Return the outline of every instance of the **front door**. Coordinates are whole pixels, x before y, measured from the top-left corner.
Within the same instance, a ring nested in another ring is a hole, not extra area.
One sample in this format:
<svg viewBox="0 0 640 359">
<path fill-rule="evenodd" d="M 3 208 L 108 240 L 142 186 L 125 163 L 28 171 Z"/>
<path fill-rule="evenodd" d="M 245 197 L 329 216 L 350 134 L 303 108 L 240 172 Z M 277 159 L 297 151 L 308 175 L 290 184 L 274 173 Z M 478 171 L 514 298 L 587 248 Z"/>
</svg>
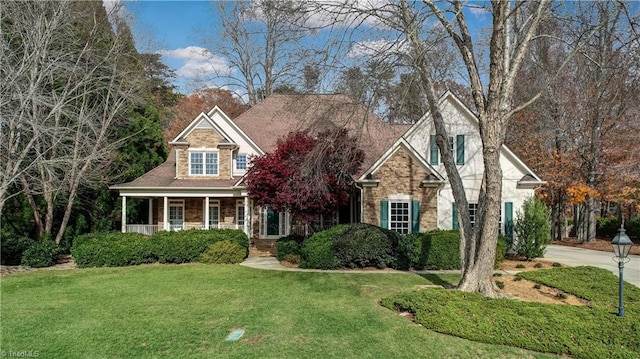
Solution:
<svg viewBox="0 0 640 359">
<path fill-rule="evenodd" d="M 280 217 L 279 213 L 276 212 L 271 210 L 267 210 L 266 227 L 266 231 L 267 237 L 275 236 L 279 236 L 280 234 Z"/>
<path fill-rule="evenodd" d="M 287 230 L 288 216 L 284 213 L 280 213 L 266 208 L 261 210 L 260 215 L 260 234 L 259 238 L 264 239 L 277 239 L 283 236 L 287 235 L 288 228 Z"/>
</svg>

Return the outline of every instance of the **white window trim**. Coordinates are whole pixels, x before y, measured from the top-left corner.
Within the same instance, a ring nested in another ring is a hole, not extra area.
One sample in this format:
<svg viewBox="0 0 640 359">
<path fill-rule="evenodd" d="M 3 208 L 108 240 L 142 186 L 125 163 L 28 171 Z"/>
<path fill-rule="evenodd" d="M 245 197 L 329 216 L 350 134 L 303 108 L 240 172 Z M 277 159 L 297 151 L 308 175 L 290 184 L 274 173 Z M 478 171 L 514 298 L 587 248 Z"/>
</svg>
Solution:
<svg viewBox="0 0 640 359">
<path fill-rule="evenodd" d="M 189 176 L 198 177 L 216 177 L 220 176 L 220 151 L 216 149 L 206 148 L 195 148 L 187 150 L 187 156 L 188 172 Z M 192 153 L 202 153 L 203 159 L 202 166 L 202 174 L 196 174 L 192 173 L 192 169 L 191 156 Z M 206 174 L 206 153 L 216 153 L 217 159 L 216 174 Z"/>
<path fill-rule="evenodd" d="M 209 218 L 206 219 L 209 224 L 209 228 L 219 228 L 221 223 L 220 222 L 220 216 L 221 212 L 220 205 L 220 201 L 218 200 L 210 200 L 208 205 L 209 207 Z M 217 219 L 217 226 L 214 226 L 211 222 L 212 211 L 211 210 L 212 207 L 217 209 L 218 214 Z"/>
<path fill-rule="evenodd" d="M 233 160 L 233 167 L 235 172 L 242 173 L 246 172 L 246 171 L 248 168 L 248 154 L 246 153 L 237 153 Z M 238 168 L 237 165 L 237 157 L 239 156 L 241 155 L 245 156 L 245 164 L 246 168 L 242 169 Z"/>
<path fill-rule="evenodd" d="M 237 200 L 236 203 L 236 214 L 235 212 L 236 220 L 236 228 L 244 230 L 244 228 L 246 220 L 246 214 L 245 212 L 243 216 L 238 215 L 240 214 L 240 209 L 244 210 L 245 209 L 243 200 Z M 241 218 L 242 220 L 242 224 L 238 223 Z"/>
<path fill-rule="evenodd" d="M 169 200 L 168 203 L 167 214 L 168 212 L 167 220 L 169 225 L 169 229 L 172 230 L 179 230 L 184 228 L 185 224 L 185 200 Z M 171 223 L 171 207 L 177 207 L 181 208 L 182 220 L 182 224 L 181 228 L 173 228 L 173 226 Z"/>
<path fill-rule="evenodd" d="M 393 228 L 392 223 L 405 223 L 405 221 L 392 221 L 392 210 L 393 204 L 402 203 L 407 205 L 408 212 L 407 231 L 406 233 L 412 233 L 412 201 L 411 196 L 405 195 L 399 195 L 395 196 L 389 196 L 388 201 L 388 229 L 400 233 L 404 233 L 397 231 L 397 228 Z"/>
</svg>

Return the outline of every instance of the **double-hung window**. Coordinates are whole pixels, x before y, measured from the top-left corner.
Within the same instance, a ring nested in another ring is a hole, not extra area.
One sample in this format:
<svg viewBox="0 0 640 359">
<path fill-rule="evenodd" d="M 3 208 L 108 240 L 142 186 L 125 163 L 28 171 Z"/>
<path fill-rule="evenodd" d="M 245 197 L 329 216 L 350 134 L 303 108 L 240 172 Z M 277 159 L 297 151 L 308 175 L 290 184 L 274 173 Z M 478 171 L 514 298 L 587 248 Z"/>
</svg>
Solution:
<svg viewBox="0 0 640 359">
<path fill-rule="evenodd" d="M 389 201 L 389 229 L 396 232 L 404 234 L 411 232 L 411 203 L 408 201 Z"/>
<path fill-rule="evenodd" d="M 218 152 L 194 152 L 189 152 L 189 171 L 190 175 L 219 175 L 219 169 Z"/>
<path fill-rule="evenodd" d="M 247 169 L 247 155 L 245 154 L 237 154 L 236 157 L 236 169 L 240 171 L 243 171 Z"/>
</svg>

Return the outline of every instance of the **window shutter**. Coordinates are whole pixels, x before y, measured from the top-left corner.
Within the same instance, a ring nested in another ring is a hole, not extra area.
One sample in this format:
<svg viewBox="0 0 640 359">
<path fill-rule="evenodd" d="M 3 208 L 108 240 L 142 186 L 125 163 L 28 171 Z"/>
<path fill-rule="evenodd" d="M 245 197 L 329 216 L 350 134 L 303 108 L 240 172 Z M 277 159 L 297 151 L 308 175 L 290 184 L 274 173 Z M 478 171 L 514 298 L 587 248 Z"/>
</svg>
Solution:
<svg viewBox="0 0 640 359">
<path fill-rule="evenodd" d="M 465 146 L 465 136 L 463 135 L 457 135 L 456 142 L 457 145 L 456 150 L 456 155 L 457 165 L 464 165 L 465 161 L 465 152 L 464 154 Z"/>
<path fill-rule="evenodd" d="M 411 232 L 414 233 L 419 233 L 420 229 L 420 201 L 414 200 L 412 202 L 412 219 L 411 226 L 412 224 Z"/>
<path fill-rule="evenodd" d="M 454 202 L 452 202 L 452 228 L 453 230 L 457 230 L 459 229 L 458 216 L 457 212 L 456 203 Z"/>
<path fill-rule="evenodd" d="M 513 203 L 511 202 L 505 202 L 505 234 L 508 238 L 513 239 Z"/>
<path fill-rule="evenodd" d="M 437 145 L 436 140 L 436 136 L 431 134 L 430 139 L 430 163 L 431 165 L 435 165 L 439 164 L 439 154 Z"/>
<path fill-rule="evenodd" d="M 388 214 L 389 213 L 388 206 L 389 205 L 388 201 L 381 201 L 380 204 L 380 227 L 386 229 L 390 228 L 389 227 Z"/>
</svg>

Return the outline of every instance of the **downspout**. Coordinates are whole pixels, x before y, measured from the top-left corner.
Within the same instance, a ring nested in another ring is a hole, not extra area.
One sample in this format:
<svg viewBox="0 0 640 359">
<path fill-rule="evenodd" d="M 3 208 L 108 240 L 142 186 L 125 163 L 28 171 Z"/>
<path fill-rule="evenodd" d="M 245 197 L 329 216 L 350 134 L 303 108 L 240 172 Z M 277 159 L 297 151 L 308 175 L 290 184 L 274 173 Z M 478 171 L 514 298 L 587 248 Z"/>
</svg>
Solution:
<svg viewBox="0 0 640 359">
<path fill-rule="evenodd" d="M 354 182 L 354 186 L 359 190 L 360 194 L 360 214 L 359 223 L 363 223 L 364 207 L 363 192 L 363 187 L 359 186 L 358 182 Z"/>
</svg>

